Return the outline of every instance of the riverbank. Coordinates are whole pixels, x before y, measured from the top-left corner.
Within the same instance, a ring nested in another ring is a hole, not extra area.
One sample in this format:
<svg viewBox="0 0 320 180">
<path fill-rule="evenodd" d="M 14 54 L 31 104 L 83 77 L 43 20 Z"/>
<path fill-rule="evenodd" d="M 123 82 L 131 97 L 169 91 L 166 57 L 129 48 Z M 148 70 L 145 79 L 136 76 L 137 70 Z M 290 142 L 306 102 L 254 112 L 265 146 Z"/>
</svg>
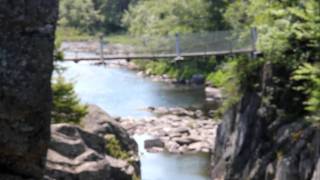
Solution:
<svg viewBox="0 0 320 180">
<path fill-rule="evenodd" d="M 120 123 L 128 132 L 131 136 L 138 135 L 148 135 L 154 138 L 146 140 L 144 146 L 148 152 L 167 152 L 176 154 L 203 153 L 209 153 L 214 146 L 214 142 L 218 121 L 208 116 L 202 111 L 198 109 L 170 108 L 161 107 L 157 108 L 152 107 L 148 110 L 154 114 L 154 116 L 145 118 L 119 118 L 117 119 Z"/>
<path fill-rule="evenodd" d="M 219 107 L 222 103 L 223 99 L 223 94 L 221 89 L 214 87 L 213 87 L 208 84 L 203 84 L 203 78 L 199 76 L 195 76 L 194 79 L 189 80 L 185 80 L 184 82 L 179 81 L 176 79 L 172 78 L 168 75 L 167 74 L 161 75 L 155 75 L 153 74 L 149 71 L 143 71 L 138 65 L 131 61 L 122 60 L 118 60 L 116 61 L 109 61 L 108 63 L 102 62 L 98 62 L 94 63 L 94 65 L 110 67 L 115 68 L 125 68 L 130 70 L 136 72 L 137 75 L 144 78 L 148 78 L 155 82 L 162 82 L 170 84 L 181 85 L 197 87 L 199 87 L 203 88 L 206 96 L 206 102 L 212 106 L 213 107 Z"/>
<path fill-rule="evenodd" d="M 177 86 L 172 84 L 156 82 L 152 81 L 148 78 L 139 77 L 136 72 L 123 68 L 114 68 L 99 66 L 94 66 L 87 62 L 74 63 L 72 62 L 62 62 L 61 66 L 66 67 L 65 75 L 67 79 L 75 80 L 75 90 L 84 103 L 96 104 L 113 117 L 133 117 L 133 119 L 142 119 L 145 117 L 155 116 L 152 112 L 143 110 L 147 107 L 187 107 L 192 106 L 198 108 L 206 106 L 204 93 L 203 89 L 185 86 Z M 196 180 L 206 180 L 210 179 L 207 172 L 209 171 L 209 154 L 205 153 L 185 154 L 160 152 L 158 153 L 149 153 L 144 150 L 144 140 L 153 138 L 148 137 L 143 140 L 144 135 L 140 136 L 133 136 L 140 144 L 139 152 L 141 163 L 142 180 L 155 179 L 164 180 L 173 179 Z M 65 56 L 69 57 L 73 55 L 72 53 L 66 53 Z M 90 54 L 79 54 L 79 56 L 87 56 Z"/>
</svg>

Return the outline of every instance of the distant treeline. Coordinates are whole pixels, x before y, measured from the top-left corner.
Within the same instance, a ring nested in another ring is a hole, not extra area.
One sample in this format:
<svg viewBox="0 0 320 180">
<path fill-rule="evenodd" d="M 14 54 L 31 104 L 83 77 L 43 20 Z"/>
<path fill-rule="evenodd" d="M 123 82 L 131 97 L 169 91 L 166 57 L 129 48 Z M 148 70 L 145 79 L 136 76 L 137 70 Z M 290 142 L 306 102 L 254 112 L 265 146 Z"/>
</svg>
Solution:
<svg viewBox="0 0 320 180">
<path fill-rule="evenodd" d="M 125 31 L 125 28 L 122 24 L 122 19 L 123 13 L 129 8 L 129 4 L 133 4 L 138 0 L 60 0 L 60 18 L 59 23 L 60 27 L 65 27 L 78 29 L 82 32 L 91 34 L 95 34 L 99 32 L 106 33 L 113 33 L 118 32 Z"/>
<path fill-rule="evenodd" d="M 223 15 L 228 3 L 224 0 L 163 0 L 159 1 L 155 0 L 60 0 L 60 27 L 66 27 L 78 29 L 82 32 L 91 34 L 102 33 L 108 34 L 113 33 L 127 32 L 128 31 L 132 34 L 155 34 L 153 33 L 168 34 L 173 33 L 178 31 L 181 32 L 199 31 L 217 29 L 225 29 L 227 25 L 224 21 Z"/>
</svg>

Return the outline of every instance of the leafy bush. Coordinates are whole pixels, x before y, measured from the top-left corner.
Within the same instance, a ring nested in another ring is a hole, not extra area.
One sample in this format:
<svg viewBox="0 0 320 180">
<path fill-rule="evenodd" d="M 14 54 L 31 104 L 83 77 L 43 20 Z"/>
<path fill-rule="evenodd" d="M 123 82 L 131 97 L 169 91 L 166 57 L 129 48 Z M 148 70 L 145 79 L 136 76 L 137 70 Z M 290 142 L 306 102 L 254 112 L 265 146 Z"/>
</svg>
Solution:
<svg viewBox="0 0 320 180">
<path fill-rule="evenodd" d="M 167 62 L 163 61 L 154 61 L 147 63 L 146 67 L 147 69 L 147 70 L 151 71 L 152 74 L 157 75 L 161 75 L 166 73 L 169 68 L 169 64 Z"/>
<path fill-rule="evenodd" d="M 207 78 L 207 82 L 209 82 L 212 86 L 217 87 L 222 87 L 227 80 L 228 78 L 226 74 L 227 73 L 222 70 L 218 70 L 215 72 L 213 72 L 209 74 Z"/>
<path fill-rule="evenodd" d="M 113 135 L 107 135 L 106 138 L 106 153 L 111 156 L 118 159 L 127 160 L 130 158 L 130 154 L 124 150 L 122 148 L 118 139 Z"/>
<path fill-rule="evenodd" d="M 313 65 L 309 63 L 305 63 L 299 67 L 294 73 L 292 79 L 301 83 L 301 84 L 295 87 L 295 89 L 304 93 L 307 95 L 308 99 L 304 102 L 305 108 L 308 111 L 312 114 L 309 118 L 309 120 L 310 120 L 320 123 L 320 65 L 318 64 Z"/>
<path fill-rule="evenodd" d="M 72 83 L 66 81 L 63 77 L 59 75 L 59 76 L 55 78 L 53 84 L 52 83 L 53 98 L 52 119 L 53 124 L 54 123 L 62 123 L 62 122 L 78 124 L 83 117 L 87 114 L 87 106 L 81 104 L 79 99 L 76 94 L 74 90 L 74 87 Z"/>
</svg>

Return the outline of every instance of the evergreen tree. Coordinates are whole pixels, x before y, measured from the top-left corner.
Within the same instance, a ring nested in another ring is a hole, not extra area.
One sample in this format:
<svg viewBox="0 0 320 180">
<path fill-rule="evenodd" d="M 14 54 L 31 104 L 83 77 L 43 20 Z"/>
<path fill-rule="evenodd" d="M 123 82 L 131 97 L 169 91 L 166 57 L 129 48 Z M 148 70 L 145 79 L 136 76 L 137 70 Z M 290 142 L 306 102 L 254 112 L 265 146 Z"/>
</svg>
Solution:
<svg viewBox="0 0 320 180">
<path fill-rule="evenodd" d="M 81 104 L 80 100 L 77 96 L 74 90 L 74 86 L 72 83 L 68 82 L 60 75 L 54 79 L 54 81 L 52 85 L 53 96 L 53 100 L 52 119 L 53 123 L 63 123 L 61 122 L 73 123 L 78 124 L 83 117 L 87 114 L 87 106 Z"/>
</svg>

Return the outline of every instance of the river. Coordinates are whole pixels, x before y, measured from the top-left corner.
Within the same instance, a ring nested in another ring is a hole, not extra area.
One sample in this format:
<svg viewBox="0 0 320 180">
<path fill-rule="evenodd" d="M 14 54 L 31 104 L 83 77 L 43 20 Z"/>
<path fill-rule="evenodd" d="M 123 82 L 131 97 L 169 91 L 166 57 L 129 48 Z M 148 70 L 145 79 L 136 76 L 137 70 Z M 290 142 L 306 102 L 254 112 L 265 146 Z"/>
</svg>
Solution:
<svg viewBox="0 0 320 180">
<path fill-rule="evenodd" d="M 147 107 L 152 106 L 156 107 L 161 106 L 170 107 L 183 106 L 181 107 L 197 106 L 201 107 L 205 102 L 205 95 L 202 88 L 179 87 L 163 83 L 150 81 L 150 79 L 138 76 L 135 72 L 122 68 L 111 68 L 91 65 L 87 62 L 74 63 L 72 62 L 65 62 L 61 64 L 68 69 L 64 74 L 66 78 L 75 82 L 75 90 L 83 102 L 88 103 L 95 104 L 101 107 L 107 112 L 113 116 L 132 117 L 143 117 L 150 116 L 149 112 L 142 110 Z M 149 136 L 137 136 L 135 138 L 139 145 L 139 150 L 141 161 L 142 180 L 208 180 L 209 157 L 207 154 L 185 155 L 175 155 L 164 153 L 160 153 L 154 154 L 146 152 L 143 148 L 143 141 Z"/>
</svg>

